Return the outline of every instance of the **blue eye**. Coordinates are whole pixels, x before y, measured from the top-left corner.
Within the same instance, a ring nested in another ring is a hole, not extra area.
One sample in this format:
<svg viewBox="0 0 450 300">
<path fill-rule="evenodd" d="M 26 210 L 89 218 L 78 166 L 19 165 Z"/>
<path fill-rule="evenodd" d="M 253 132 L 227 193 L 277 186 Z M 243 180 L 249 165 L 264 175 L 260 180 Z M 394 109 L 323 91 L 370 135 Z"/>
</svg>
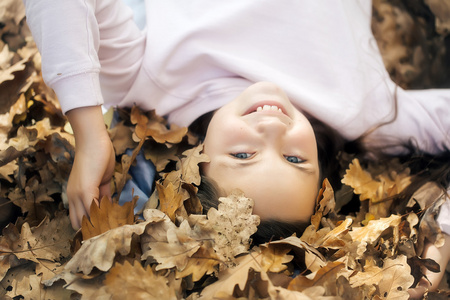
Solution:
<svg viewBox="0 0 450 300">
<path fill-rule="evenodd" d="M 247 159 L 251 157 L 253 155 L 249 153 L 231 153 L 232 156 L 239 159 Z"/>
<path fill-rule="evenodd" d="M 296 156 L 285 156 L 286 160 L 291 163 L 298 164 L 303 162 L 305 161 Z"/>
</svg>

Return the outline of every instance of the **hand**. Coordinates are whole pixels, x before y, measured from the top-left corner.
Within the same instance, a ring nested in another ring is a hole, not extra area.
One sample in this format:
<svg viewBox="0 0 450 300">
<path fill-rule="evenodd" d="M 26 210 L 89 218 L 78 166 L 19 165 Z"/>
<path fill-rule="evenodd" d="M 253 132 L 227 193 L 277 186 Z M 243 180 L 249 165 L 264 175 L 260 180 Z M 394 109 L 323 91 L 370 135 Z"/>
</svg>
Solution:
<svg viewBox="0 0 450 300">
<path fill-rule="evenodd" d="M 110 182 L 114 173 L 115 157 L 113 146 L 105 127 L 100 107 L 87 107 L 85 108 L 79 108 L 69 112 L 67 115 L 74 131 L 76 145 L 75 152 L 75 157 L 68 183 L 67 189 L 67 193 L 69 204 L 70 220 L 74 229 L 80 228 L 83 216 L 89 216 L 91 203 L 95 201 L 98 205 L 103 196 L 111 198 Z"/>
<path fill-rule="evenodd" d="M 428 291 L 436 291 L 443 276 L 448 262 L 450 258 L 450 235 L 444 234 L 445 239 L 445 243 L 442 247 L 438 248 L 433 244 L 428 242 L 425 246 L 422 255 L 423 258 L 429 258 L 435 260 L 440 266 L 440 272 L 436 273 L 432 272 L 428 269 L 424 272 L 428 280 L 423 277 L 418 283 L 416 288 L 407 290 L 411 299 L 422 299 L 423 295 Z"/>
</svg>

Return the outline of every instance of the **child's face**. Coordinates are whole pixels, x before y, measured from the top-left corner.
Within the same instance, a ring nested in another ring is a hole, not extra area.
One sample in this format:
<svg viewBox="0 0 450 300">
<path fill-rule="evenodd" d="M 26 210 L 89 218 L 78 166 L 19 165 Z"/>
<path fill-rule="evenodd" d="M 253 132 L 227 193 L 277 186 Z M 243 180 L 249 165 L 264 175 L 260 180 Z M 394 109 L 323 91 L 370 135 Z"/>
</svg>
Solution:
<svg viewBox="0 0 450 300">
<path fill-rule="evenodd" d="M 235 188 L 241 189 L 247 197 L 252 198 L 255 202 L 254 213 L 258 215 L 263 219 L 277 219 L 285 221 L 307 221 L 312 214 L 319 185 L 319 167 L 316 141 L 312 127 L 304 115 L 292 105 L 287 96 L 280 88 L 271 83 L 262 82 L 251 86 L 231 102 L 224 106 L 215 113 L 209 125 L 204 144 L 204 151 L 210 158 L 211 162 L 204 166 L 205 175 L 216 181 L 223 193 L 228 194 Z"/>
</svg>

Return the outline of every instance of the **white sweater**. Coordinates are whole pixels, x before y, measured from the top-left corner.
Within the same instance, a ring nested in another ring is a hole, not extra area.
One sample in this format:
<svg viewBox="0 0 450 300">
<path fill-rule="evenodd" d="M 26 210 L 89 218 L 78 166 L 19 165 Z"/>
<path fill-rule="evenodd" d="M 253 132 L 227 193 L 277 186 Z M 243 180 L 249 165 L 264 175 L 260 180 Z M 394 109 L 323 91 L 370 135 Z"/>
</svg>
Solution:
<svg viewBox="0 0 450 300">
<path fill-rule="evenodd" d="M 366 0 L 335 0 L 321 1 L 299 0 L 230 0 L 226 1 L 204 0 L 147 0 L 146 5 L 147 28 L 142 33 L 132 20 L 132 12 L 119 0 L 25 0 L 27 20 L 42 56 L 43 75 L 47 84 L 55 90 L 64 112 L 78 107 L 98 105 L 130 107 L 135 103 L 145 109 L 156 109 L 157 114 L 169 116 L 169 121 L 185 126 L 204 113 L 217 109 L 232 99 L 248 86 L 256 81 L 272 81 L 283 88 L 298 108 L 307 112 L 336 129 L 346 138 L 354 139 L 380 123 L 393 119 L 397 98 L 398 114 L 393 123 L 381 127 L 371 134 L 371 143 L 380 146 L 407 141 L 412 138 L 423 151 L 437 152 L 450 145 L 450 89 L 405 91 L 395 86 L 385 69 L 370 27 L 371 15 L 371 2 Z"/>
</svg>

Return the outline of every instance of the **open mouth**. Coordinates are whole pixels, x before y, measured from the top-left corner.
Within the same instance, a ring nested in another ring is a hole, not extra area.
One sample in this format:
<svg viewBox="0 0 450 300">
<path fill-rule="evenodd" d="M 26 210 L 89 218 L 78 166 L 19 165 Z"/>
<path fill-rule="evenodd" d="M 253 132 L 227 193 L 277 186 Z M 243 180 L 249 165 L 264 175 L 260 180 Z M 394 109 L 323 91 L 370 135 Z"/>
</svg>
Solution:
<svg viewBox="0 0 450 300">
<path fill-rule="evenodd" d="M 245 115 L 258 112 L 273 113 L 280 113 L 286 115 L 286 113 L 284 109 L 281 105 L 277 104 L 263 104 L 259 103 L 254 105 L 249 109 L 246 111 L 244 115 Z"/>
</svg>

